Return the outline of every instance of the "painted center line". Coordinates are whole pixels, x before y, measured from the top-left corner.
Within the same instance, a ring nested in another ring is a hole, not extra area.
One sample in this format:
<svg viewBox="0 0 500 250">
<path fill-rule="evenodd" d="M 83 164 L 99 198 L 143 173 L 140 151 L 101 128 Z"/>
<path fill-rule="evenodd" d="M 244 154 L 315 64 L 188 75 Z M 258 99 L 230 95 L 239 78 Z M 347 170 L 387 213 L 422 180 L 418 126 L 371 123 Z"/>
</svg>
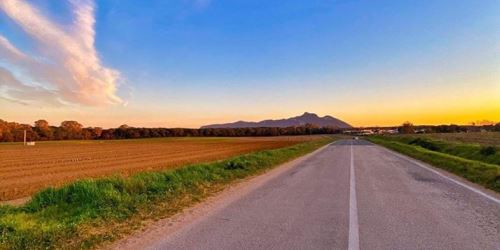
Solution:
<svg viewBox="0 0 500 250">
<path fill-rule="evenodd" d="M 349 206 L 349 231 L 348 250 L 359 250 L 359 232 L 358 217 L 357 204 L 356 191 L 355 176 L 354 163 L 353 144 L 351 140 L 350 150 L 350 154 L 351 158 L 350 163 L 350 183 Z"/>
</svg>

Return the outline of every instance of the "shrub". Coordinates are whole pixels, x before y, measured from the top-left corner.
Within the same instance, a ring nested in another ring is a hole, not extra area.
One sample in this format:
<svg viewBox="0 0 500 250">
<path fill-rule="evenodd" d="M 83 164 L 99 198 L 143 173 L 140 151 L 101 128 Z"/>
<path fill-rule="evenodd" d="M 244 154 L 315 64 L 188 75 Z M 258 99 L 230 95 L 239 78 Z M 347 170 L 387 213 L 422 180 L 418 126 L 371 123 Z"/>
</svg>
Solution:
<svg viewBox="0 0 500 250">
<path fill-rule="evenodd" d="M 482 146 L 480 150 L 480 154 L 485 155 L 483 156 L 488 156 L 496 154 L 497 150 L 495 147 L 491 146 Z"/>
<path fill-rule="evenodd" d="M 424 148 L 434 151 L 440 151 L 440 147 L 435 143 L 431 141 L 420 138 L 417 138 L 409 142 L 409 144 L 416 145 L 417 145 Z"/>
<path fill-rule="evenodd" d="M 245 169 L 245 162 L 239 159 L 235 159 L 235 160 L 228 161 L 225 165 L 224 168 L 228 170 L 243 169 Z"/>
</svg>

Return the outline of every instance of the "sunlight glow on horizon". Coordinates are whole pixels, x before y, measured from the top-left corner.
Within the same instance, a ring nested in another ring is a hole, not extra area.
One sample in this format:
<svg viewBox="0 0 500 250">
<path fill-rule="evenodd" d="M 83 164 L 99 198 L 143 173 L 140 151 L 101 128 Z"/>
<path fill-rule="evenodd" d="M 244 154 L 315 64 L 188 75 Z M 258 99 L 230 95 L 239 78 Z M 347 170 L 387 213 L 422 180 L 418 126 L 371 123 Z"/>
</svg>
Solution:
<svg viewBox="0 0 500 250">
<path fill-rule="evenodd" d="M 374 3 L 367 1 L 309 1 L 291 0 L 286 6 L 269 1 L 255 2 L 184 1 L 146 2 L 106 0 L 57 1 L 51 0 L 8 0 L 0 3 L 0 120 L 32 124 L 35 120 L 46 119 L 53 126 L 65 120 L 77 120 L 85 126 L 117 127 L 123 124 L 139 127 L 179 127 L 196 128 L 207 124 L 289 118 L 306 112 L 333 116 L 357 127 L 380 126 L 397 126 L 406 121 L 419 125 L 464 124 L 486 120 L 500 123 L 500 33 L 491 31 L 500 29 L 500 1 L 451 0 L 422 2 L 402 1 L 385 1 Z"/>
</svg>

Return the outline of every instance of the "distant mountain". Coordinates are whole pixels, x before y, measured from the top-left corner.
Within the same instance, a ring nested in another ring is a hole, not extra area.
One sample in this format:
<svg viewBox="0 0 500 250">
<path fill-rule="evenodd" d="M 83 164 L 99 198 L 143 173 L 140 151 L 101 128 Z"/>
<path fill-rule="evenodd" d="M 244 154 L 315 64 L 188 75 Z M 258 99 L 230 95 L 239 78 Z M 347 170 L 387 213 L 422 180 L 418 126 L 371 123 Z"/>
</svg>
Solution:
<svg viewBox="0 0 500 250">
<path fill-rule="evenodd" d="M 203 126 L 200 128 L 238 128 L 261 127 L 282 127 L 299 126 L 307 124 L 312 124 L 321 127 L 330 127 L 347 128 L 351 128 L 352 126 L 345 122 L 331 116 L 319 117 L 317 114 L 305 112 L 303 115 L 285 119 L 273 120 L 265 120 L 258 122 L 252 122 L 240 121 L 232 123 L 220 124 L 215 124 Z"/>
</svg>

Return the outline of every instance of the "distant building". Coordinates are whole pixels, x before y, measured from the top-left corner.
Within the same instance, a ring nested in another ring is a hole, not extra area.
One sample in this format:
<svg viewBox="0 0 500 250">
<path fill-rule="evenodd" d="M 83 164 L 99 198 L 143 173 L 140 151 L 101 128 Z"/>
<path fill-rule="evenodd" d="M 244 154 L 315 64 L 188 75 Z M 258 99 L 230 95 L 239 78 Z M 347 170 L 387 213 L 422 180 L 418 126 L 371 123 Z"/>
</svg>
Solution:
<svg viewBox="0 0 500 250">
<path fill-rule="evenodd" d="M 364 129 L 356 129 L 352 130 L 344 130 L 343 132 L 344 134 L 353 135 L 359 135 L 361 136 L 366 135 L 370 135 L 379 134 L 382 130 Z"/>
<path fill-rule="evenodd" d="M 420 129 L 416 129 L 415 132 L 417 134 L 423 134 L 427 132 L 428 131 L 424 128 Z"/>
<path fill-rule="evenodd" d="M 369 129 L 364 129 L 360 131 L 359 135 L 371 135 L 375 134 L 373 130 Z"/>
<path fill-rule="evenodd" d="M 377 132 L 377 134 L 397 134 L 399 133 L 398 129 L 379 129 Z"/>
</svg>

